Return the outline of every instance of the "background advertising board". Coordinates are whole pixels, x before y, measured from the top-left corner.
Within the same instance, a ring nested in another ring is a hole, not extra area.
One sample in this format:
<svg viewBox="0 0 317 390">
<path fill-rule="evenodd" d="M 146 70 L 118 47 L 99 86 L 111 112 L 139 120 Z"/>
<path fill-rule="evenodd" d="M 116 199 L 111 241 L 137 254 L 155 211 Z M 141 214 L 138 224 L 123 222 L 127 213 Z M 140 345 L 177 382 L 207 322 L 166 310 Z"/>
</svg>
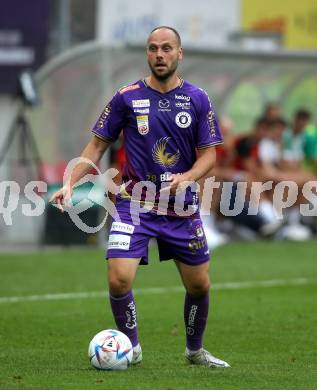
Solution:
<svg viewBox="0 0 317 390">
<path fill-rule="evenodd" d="M 202 0 L 194 2 L 185 2 L 182 0 L 161 0 L 159 3 L 154 0 L 141 1 L 137 0 L 133 1 L 127 0 L 110 0 L 105 3 L 104 13 L 98 27 L 99 31 L 99 38 L 109 44 L 115 46 L 126 43 L 144 45 L 149 32 L 155 27 L 161 25 L 167 25 L 172 26 L 178 30 L 182 38 L 183 43 L 186 48 L 192 47 L 201 48 L 223 47 L 227 44 L 229 35 L 240 28 L 240 0 L 228 0 L 221 2 L 218 0 Z"/>
<path fill-rule="evenodd" d="M 48 36 L 48 27 L 49 5 L 47 0 L 34 0 L 30 1 L 18 0 L 2 1 L 0 15 L 0 93 L 17 93 L 18 87 L 18 77 L 22 70 L 27 69 L 36 69 L 45 61 L 45 54 Z"/>
<path fill-rule="evenodd" d="M 283 42 L 285 47 L 293 49 L 317 49 L 317 0 L 294 0 L 282 1 L 268 0 L 264 1 L 260 0 L 243 0 L 241 4 L 242 6 L 241 16 L 242 20 L 242 28 L 246 31 L 273 32 L 282 34 Z"/>
</svg>

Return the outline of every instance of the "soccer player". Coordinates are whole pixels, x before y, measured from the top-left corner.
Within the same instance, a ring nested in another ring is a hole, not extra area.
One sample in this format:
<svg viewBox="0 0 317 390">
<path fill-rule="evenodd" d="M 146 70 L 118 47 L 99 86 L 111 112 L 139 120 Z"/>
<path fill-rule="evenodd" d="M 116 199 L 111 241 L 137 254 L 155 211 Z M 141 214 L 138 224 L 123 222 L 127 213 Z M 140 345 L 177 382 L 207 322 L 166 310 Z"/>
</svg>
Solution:
<svg viewBox="0 0 317 390">
<path fill-rule="evenodd" d="M 186 291 L 184 310 L 184 316 L 186 335 L 186 345 L 185 356 L 190 363 L 210 367 L 229 367 L 229 364 L 213 356 L 203 348 L 203 336 L 208 316 L 210 283 L 209 276 L 209 252 L 198 208 L 198 195 L 184 184 L 197 181 L 209 172 L 215 164 L 215 145 L 222 143 L 222 139 L 213 107 L 205 91 L 180 78 L 176 72 L 183 55 L 180 36 L 177 31 L 170 27 L 163 26 L 155 28 L 150 34 L 147 43 L 147 58 L 151 73 L 148 77 L 120 89 L 105 108 L 92 130 L 93 136 L 81 155 L 96 164 L 112 142 L 116 141 L 123 129 L 124 142 L 127 161 L 122 174 L 122 191 L 116 196 L 116 207 L 120 220 L 114 220 L 110 230 L 107 255 L 108 263 L 108 278 L 111 308 L 118 328 L 130 338 L 134 349 L 133 363 L 139 363 L 142 359 L 142 350 L 138 339 L 136 306 L 132 290 L 133 283 L 139 264 L 148 264 L 148 244 L 150 238 L 155 237 L 158 243 L 160 261 L 174 259 Z M 162 215 L 156 201 L 150 211 L 140 214 L 140 224 L 134 223 L 131 207 L 133 187 L 141 181 L 152 182 L 156 189 L 155 200 L 159 201 L 160 189 L 165 186 L 164 191 L 170 191 L 166 215 Z M 91 165 L 82 163 L 75 168 L 69 181 L 63 188 L 53 195 L 52 199 L 62 210 L 71 196 L 73 185 L 90 170 Z M 183 185 L 185 193 L 184 207 L 194 211 L 180 217 L 176 209 L 175 194 L 178 187 Z"/>
</svg>

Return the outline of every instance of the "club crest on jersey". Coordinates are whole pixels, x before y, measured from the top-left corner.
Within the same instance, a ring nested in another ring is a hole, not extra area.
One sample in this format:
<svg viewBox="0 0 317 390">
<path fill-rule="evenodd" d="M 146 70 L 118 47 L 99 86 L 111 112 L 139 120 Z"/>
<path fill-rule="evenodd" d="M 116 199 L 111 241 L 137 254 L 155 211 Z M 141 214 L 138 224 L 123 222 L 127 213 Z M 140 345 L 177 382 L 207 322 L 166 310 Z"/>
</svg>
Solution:
<svg viewBox="0 0 317 390">
<path fill-rule="evenodd" d="M 186 128 L 189 127 L 192 121 L 191 115 L 187 112 L 182 111 L 177 114 L 175 118 L 175 121 L 178 126 L 182 128 Z"/>
<path fill-rule="evenodd" d="M 136 116 L 138 131 L 141 135 L 145 135 L 149 132 L 149 128 L 148 115 L 143 115 L 139 116 Z"/>
<path fill-rule="evenodd" d="M 152 149 L 152 156 L 154 161 L 162 167 L 165 168 L 169 168 L 175 166 L 178 162 L 180 158 L 180 151 L 177 149 L 175 153 L 171 153 L 166 150 L 168 144 L 171 139 L 171 137 L 164 137 L 157 140 Z"/>
</svg>

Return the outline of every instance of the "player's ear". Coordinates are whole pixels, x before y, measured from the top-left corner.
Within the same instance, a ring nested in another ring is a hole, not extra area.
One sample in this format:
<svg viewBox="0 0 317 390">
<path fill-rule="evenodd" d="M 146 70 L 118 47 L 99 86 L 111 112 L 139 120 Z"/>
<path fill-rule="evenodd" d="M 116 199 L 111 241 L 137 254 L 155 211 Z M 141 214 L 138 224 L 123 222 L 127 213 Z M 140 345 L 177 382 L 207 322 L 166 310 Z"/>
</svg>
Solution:
<svg viewBox="0 0 317 390">
<path fill-rule="evenodd" d="M 183 48 L 181 47 L 179 47 L 179 52 L 178 59 L 181 60 L 183 59 Z"/>
</svg>

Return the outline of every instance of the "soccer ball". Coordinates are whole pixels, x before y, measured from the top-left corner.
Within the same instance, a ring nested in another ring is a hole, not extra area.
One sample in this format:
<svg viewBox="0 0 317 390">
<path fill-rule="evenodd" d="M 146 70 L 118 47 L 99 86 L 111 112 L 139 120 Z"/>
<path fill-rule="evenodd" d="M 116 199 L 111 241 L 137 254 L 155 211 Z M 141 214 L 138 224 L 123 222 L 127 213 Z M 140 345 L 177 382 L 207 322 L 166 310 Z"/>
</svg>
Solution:
<svg viewBox="0 0 317 390">
<path fill-rule="evenodd" d="M 133 350 L 131 342 L 125 334 L 117 330 L 107 329 L 96 334 L 91 341 L 88 348 L 88 356 L 92 366 L 101 370 L 123 370 L 128 368 L 131 362 L 133 354 Z"/>
</svg>

